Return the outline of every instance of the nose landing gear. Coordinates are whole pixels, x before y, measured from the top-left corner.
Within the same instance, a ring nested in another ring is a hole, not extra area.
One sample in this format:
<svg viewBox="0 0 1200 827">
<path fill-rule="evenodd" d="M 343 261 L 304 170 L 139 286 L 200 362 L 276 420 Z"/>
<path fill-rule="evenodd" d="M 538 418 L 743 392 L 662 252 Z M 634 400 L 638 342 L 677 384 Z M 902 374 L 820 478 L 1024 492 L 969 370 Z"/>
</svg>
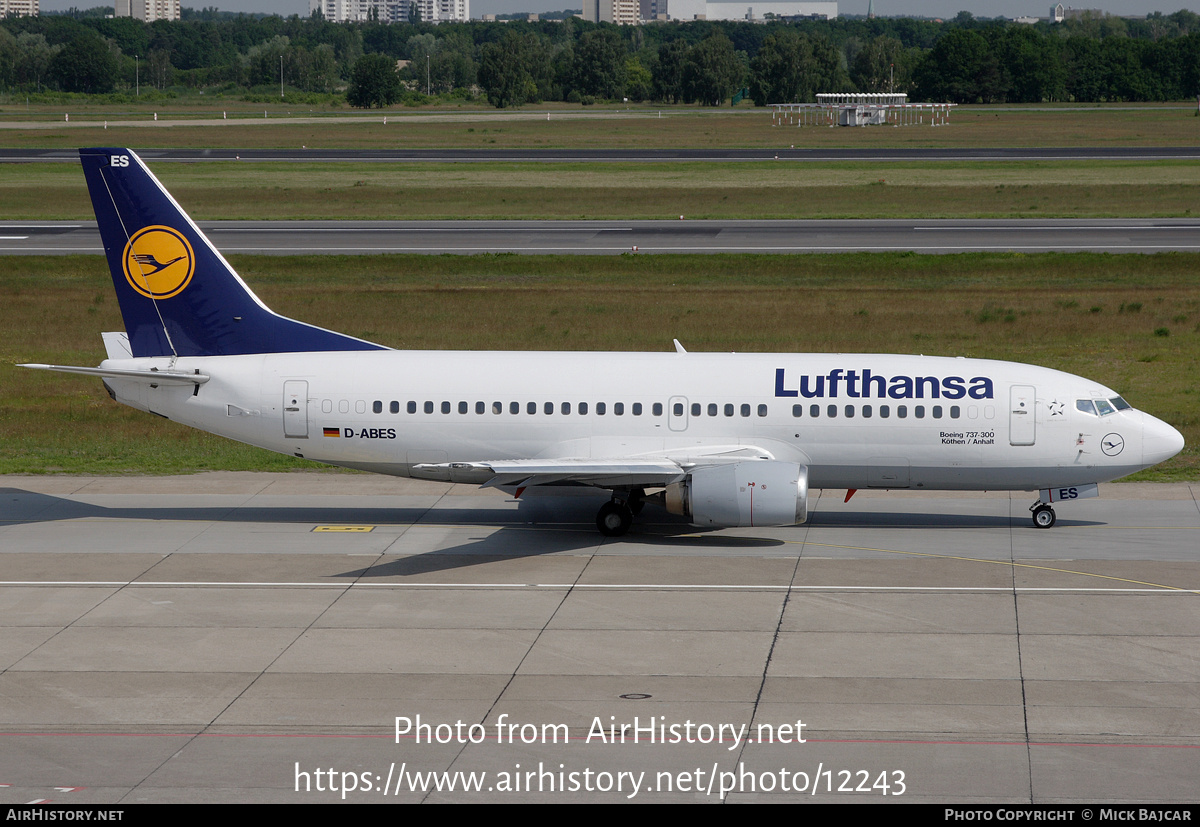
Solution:
<svg viewBox="0 0 1200 827">
<path fill-rule="evenodd" d="M 1044 503 L 1039 500 L 1030 506 L 1034 527 L 1041 529 L 1048 529 L 1055 525 L 1056 521 L 1056 515 L 1052 506 Z"/>
</svg>

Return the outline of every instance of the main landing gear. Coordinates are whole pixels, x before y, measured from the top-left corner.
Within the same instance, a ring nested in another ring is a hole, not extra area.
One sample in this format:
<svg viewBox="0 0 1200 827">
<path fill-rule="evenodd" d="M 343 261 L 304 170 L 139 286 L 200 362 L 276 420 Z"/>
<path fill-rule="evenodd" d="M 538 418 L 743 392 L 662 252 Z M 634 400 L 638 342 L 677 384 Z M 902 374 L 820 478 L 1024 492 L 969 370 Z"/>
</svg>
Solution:
<svg viewBox="0 0 1200 827">
<path fill-rule="evenodd" d="M 614 537 L 624 535 L 631 527 L 634 517 L 639 514 L 644 506 L 644 491 L 640 489 L 634 489 L 630 491 L 614 491 L 612 499 L 600 508 L 597 514 L 596 523 L 600 532 L 606 536 Z"/>
<path fill-rule="evenodd" d="M 1053 527 L 1056 521 L 1056 515 L 1052 506 L 1039 500 L 1030 506 L 1034 527 L 1041 529 L 1047 529 Z"/>
</svg>

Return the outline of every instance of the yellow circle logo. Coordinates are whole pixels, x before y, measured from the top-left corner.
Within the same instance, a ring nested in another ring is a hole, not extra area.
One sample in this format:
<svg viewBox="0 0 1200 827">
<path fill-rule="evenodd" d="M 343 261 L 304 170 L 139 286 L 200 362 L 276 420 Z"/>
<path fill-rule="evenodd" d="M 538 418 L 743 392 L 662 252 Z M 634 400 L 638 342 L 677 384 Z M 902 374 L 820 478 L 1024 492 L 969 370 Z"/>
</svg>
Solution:
<svg viewBox="0 0 1200 827">
<path fill-rule="evenodd" d="M 179 293 L 187 286 L 194 272 L 194 257 L 192 249 L 185 237 L 178 231 L 166 226 L 150 226 L 139 231 L 127 243 L 123 258 L 124 273 L 130 285 L 141 295 L 154 299 L 169 298 Z"/>
</svg>

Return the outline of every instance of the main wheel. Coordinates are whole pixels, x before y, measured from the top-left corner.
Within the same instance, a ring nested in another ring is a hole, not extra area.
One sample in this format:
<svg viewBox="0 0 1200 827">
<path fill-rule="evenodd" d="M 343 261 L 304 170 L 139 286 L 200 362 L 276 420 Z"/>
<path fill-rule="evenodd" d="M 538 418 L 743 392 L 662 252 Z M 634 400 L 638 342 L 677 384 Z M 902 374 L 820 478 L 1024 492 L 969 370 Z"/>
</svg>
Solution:
<svg viewBox="0 0 1200 827">
<path fill-rule="evenodd" d="M 1056 515 L 1052 507 L 1048 505 L 1041 505 L 1032 511 L 1032 517 L 1035 527 L 1042 529 L 1047 529 L 1053 526 L 1056 521 Z"/>
<path fill-rule="evenodd" d="M 627 505 L 609 501 L 599 509 L 596 519 L 596 523 L 600 532 L 606 536 L 614 537 L 624 535 L 629 529 L 633 520 L 633 513 Z"/>
</svg>

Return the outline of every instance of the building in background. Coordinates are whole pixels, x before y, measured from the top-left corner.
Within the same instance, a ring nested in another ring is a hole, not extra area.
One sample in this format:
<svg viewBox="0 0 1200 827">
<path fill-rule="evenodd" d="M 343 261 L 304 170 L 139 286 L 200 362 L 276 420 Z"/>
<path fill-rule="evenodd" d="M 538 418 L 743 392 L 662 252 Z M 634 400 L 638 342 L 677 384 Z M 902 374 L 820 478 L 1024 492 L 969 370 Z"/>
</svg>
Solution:
<svg viewBox="0 0 1200 827">
<path fill-rule="evenodd" d="M 181 5 L 180 0 L 115 0 L 114 17 L 131 17 L 149 23 L 158 20 L 181 20 Z"/>
<path fill-rule="evenodd" d="M 39 0 L 0 0 L 0 17 L 17 16 L 39 16 Z"/>
<path fill-rule="evenodd" d="M 310 0 L 310 14 L 319 10 L 326 20 L 333 22 L 364 22 L 374 20 L 388 23 L 409 22 L 418 18 L 424 22 L 436 23 L 443 22 L 465 22 L 470 19 L 469 0 Z"/>
<path fill-rule="evenodd" d="M 639 0 L 583 0 L 582 18 L 591 22 L 607 22 L 619 25 L 636 25 L 640 22 L 642 17 Z"/>
</svg>

